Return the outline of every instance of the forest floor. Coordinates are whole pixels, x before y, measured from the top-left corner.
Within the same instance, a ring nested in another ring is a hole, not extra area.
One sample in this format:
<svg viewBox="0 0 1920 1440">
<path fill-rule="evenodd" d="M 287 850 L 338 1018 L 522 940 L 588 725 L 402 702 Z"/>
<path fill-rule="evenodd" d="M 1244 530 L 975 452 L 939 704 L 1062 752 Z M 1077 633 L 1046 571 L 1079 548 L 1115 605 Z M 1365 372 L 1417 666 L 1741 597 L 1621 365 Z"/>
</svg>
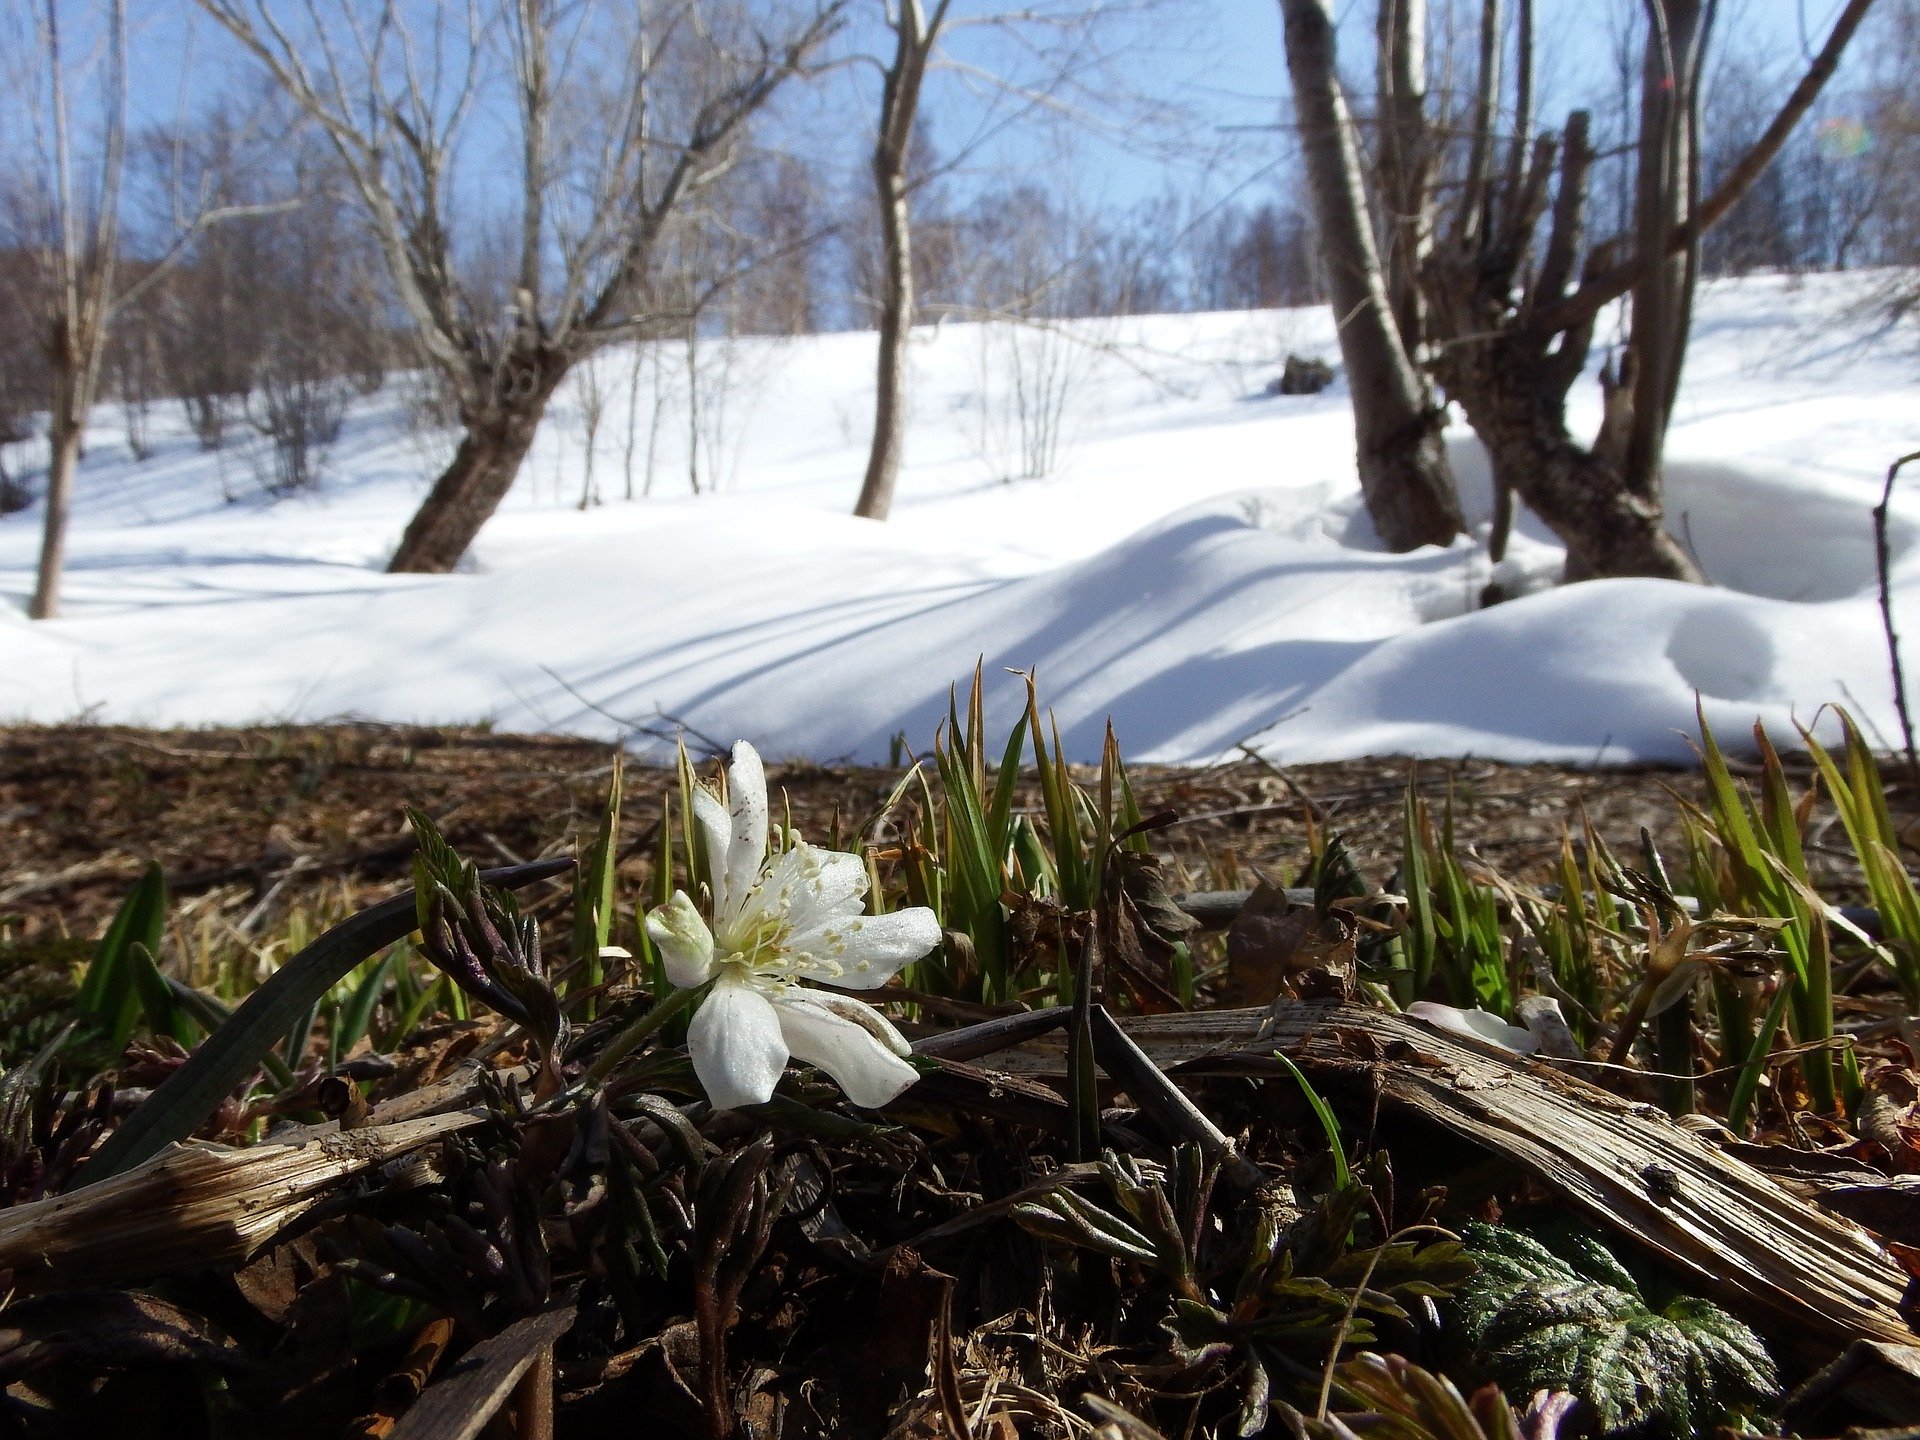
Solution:
<svg viewBox="0 0 1920 1440">
<path fill-rule="evenodd" d="M 183 917 L 219 915 L 257 930 L 298 904 L 334 917 L 389 891 L 405 877 L 413 848 L 402 808 L 425 809 L 459 848 L 486 863 L 515 863 L 565 851 L 597 821 L 612 768 L 609 746 L 573 738 L 511 735 L 468 729 L 359 724 L 180 730 L 69 726 L 0 728 L 0 923 L 17 938 L 96 935 L 145 865 L 160 861 Z M 1439 813 L 1450 795 L 1458 841 L 1509 880 L 1547 881 L 1566 833 L 1579 839 L 1585 821 L 1621 856 L 1637 855 L 1643 826 L 1669 857 L 1678 854 L 1678 798 L 1702 802 L 1699 774 L 1660 767 L 1597 768 L 1381 758 L 1283 768 L 1252 760 L 1212 768 L 1129 767 L 1142 814 L 1171 811 L 1178 820 L 1153 839 L 1176 889 L 1231 889 L 1253 884 L 1257 872 L 1289 884 L 1309 855 L 1308 820 L 1345 838 L 1362 871 L 1378 884 L 1389 880 L 1400 854 L 1402 800 L 1411 776 Z M 793 826 L 817 844 L 872 830 L 901 771 L 798 763 L 773 767 L 772 793 L 784 795 Z M 629 765 L 623 814 L 623 872 L 635 879 L 648 872 L 672 770 Z M 1824 805 L 1810 834 L 1809 861 L 1824 882 L 1848 891 L 1852 860 Z M 1890 782 L 1888 800 L 1902 830 L 1920 819 L 1920 790 Z M 1789 757 L 1789 770 L 1804 787 L 1808 768 Z M 1018 803 L 1039 807 L 1031 785 Z"/>
</svg>

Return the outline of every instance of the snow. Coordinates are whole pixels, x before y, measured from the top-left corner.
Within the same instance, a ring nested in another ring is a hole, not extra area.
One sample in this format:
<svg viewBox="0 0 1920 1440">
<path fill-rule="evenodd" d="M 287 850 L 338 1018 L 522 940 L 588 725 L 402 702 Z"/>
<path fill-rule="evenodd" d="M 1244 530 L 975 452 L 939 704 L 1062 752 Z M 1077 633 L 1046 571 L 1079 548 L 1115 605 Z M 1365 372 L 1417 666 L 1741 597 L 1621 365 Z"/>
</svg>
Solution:
<svg viewBox="0 0 1920 1440">
<path fill-rule="evenodd" d="M 1715 585 L 1620 580 L 1555 589 L 1559 547 L 1524 515 L 1501 577 L 1522 598 L 1477 609 L 1490 567 L 1474 541 L 1397 556 L 1382 551 L 1358 502 L 1346 397 L 1264 397 L 1288 350 L 1336 356 L 1324 310 L 1076 322 L 1070 335 L 947 323 L 914 336 L 914 421 L 894 517 L 884 525 L 852 518 L 872 400 L 873 337 L 860 334 L 702 345 L 699 364 L 729 374 L 690 428 L 681 351 L 621 350 L 595 364 L 610 397 L 594 463 L 607 503 L 579 510 L 586 454 L 578 387 L 563 392 L 514 491 L 459 575 L 387 576 L 380 568 L 446 448 L 409 432 L 404 376 L 353 409 L 317 492 L 279 500 L 264 494 L 248 443 L 204 453 L 171 410 L 156 410 L 151 458 L 131 459 L 117 406 L 98 407 L 79 483 L 62 620 L 25 621 L 41 518 L 37 509 L 0 519 L 0 719 L 177 725 L 372 718 L 616 736 L 642 726 L 751 739 L 771 756 L 884 761 L 895 736 L 924 751 L 956 685 L 984 659 L 994 719 L 1010 723 L 1024 688 L 1006 669 L 1035 670 L 1073 759 L 1094 760 L 1109 716 L 1130 759 L 1203 764 L 1254 747 L 1279 764 L 1394 753 L 1589 763 L 1688 759 L 1696 696 L 1719 735 L 1736 743 L 1758 718 L 1782 740 L 1831 701 L 1850 706 L 1883 738 L 1898 735 L 1875 585 L 1870 514 L 1889 460 L 1919 445 L 1920 356 L 1848 307 L 1858 281 L 1767 277 L 1707 286 L 1669 445 L 1669 514 Z M 1068 387 L 1051 474 L 1022 480 L 1014 376 Z M 1898 496 L 1892 522 L 1898 620 L 1920 638 L 1920 502 Z M 625 501 L 628 377 L 639 366 L 635 485 L 642 483 L 656 383 L 665 389 L 651 495 Z M 1491 505 L 1483 455 L 1458 423 L 1448 436 L 1470 516 L 1483 534 Z M 1597 387 L 1576 387 L 1575 433 L 1598 421 Z M 688 491 L 688 430 L 698 429 L 703 493 Z M 30 442 L 6 453 L 15 474 L 40 463 Z"/>
</svg>

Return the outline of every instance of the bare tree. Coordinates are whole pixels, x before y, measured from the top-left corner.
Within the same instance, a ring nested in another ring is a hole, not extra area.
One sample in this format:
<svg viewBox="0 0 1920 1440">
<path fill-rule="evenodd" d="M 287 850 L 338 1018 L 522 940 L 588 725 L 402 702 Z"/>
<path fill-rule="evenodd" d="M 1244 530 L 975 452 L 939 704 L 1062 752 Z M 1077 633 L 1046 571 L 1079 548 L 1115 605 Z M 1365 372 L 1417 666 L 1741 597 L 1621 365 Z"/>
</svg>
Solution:
<svg viewBox="0 0 1920 1440">
<path fill-rule="evenodd" d="M 1027 8 L 952 18 L 949 0 L 884 0 L 885 21 L 892 38 L 891 55 L 875 62 L 883 74 L 879 117 L 870 163 L 881 238 L 875 419 L 866 470 L 854 515 L 885 520 L 890 510 L 904 450 L 907 419 L 908 343 L 916 312 L 916 279 L 911 200 L 917 181 L 914 162 L 928 151 L 920 121 L 923 91 L 945 35 L 962 27 L 1013 36 L 1038 65 L 1038 75 L 1019 78 L 969 63 L 963 67 L 974 85 L 1010 103 L 1004 115 L 988 115 L 958 152 L 962 156 L 1017 115 L 1038 109 L 1057 114 L 1088 110 L 1100 68 L 1098 36 L 1124 13 L 1144 11 L 1153 0 L 1089 0 L 1081 6 Z"/>
<path fill-rule="evenodd" d="M 41 300 L 45 306 L 50 458 L 43 498 L 44 528 L 30 616 L 37 619 L 57 616 L 73 478 L 80 456 L 83 429 L 98 383 L 115 296 L 119 217 L 125 148 L 126 104 L 126 9 L 124 0 L 110 0 L 106 19 L 100 155 L 90 194 L 80 193 L 88 181 L 75 173 L 73 114 L 58 0 L 48 0 L 37 26 L 46 79 L 45 122 L 51 133 L 51 151 L 32 220 Z"/>
<path fill-rule="evenodd" d="M 139 267 L 131 281 L 123 270 L 121 217 L 127 148 L 127 10 L 125 0 L 109 0 L 91 11 L 97 17 L 98 100 L 85 112 L 75 105 L 61 0 L 44 0 L 34 15 L 38 74 L 22 83 L 33 118 L 36 168 L 15 221 L 35 273 L 28 285 L 40 310 L 48 387 L 50 457 L 43 499 L 45 525 L 29 616 L 48 619 L 58 614 L 73 484 L 82 449 L 86 419 L 98 392 L 110 336 L 117 318 L 163 280 L 201 229 L 245 210 L 218 205 L 202 186 L 194 193 L 175 191 L 171 243 Z M 93 133 L 77 135 L 91 120 Z"/>
<path fill-rule="evenodd" d="M 1459 403 L 1488 450 L 1496 486 L 1519 496 L 1567 544 L 1567 579 L 1636 575 L 1696 581 L 1698 570 L 1664 527 L 1659 482 L 1661 452 L 1686 346 L 1700 237 L 1729 211 L 1771 160 L 1827 81 L 1872 0 L 1849 0 L 1821 51 L 1757 140 L 1707 197 L 1699 195 L 1699 66 L 1712 6 L 1691 0 L 1649 0 L 1633 234 L 1592 244 L 1587 235 L 1588 190 L 1595 158 L 1587 112 L 1575 111 L 1558 137 L 1515 133 L 1505 164 L 1497 163 L 1493 108 L 1481 107 L 1451 223 L 1423 272 L 1436 343 L 1433 367 L 1449 398 Z M 1601 308 L 1631 293 L 1630 328 L 1624 354 L 1603 370 L 1604 418 L 1593 445 L 1583 446 L 1568 434 L 1566 396 L 1586 364 Z M 1523 45 L 1517 61 L 1522 86 L 1531 87 L 1532 48 Z M 1486 0 L 1485 28 L 1501 24 L 1498 0 Z"/>
<path fill-rule="evenodd" d="M 1451 541 L 1464 527 L 1440 430 L 1443 419 L 1411 354 L 1418 337 L 1403 335 L 1375 240 L 1355 128 L 1336 69 L 1334 22 L 1327 0 L 1281 0 L 1287 59 L 1305 164 L 1327 261 L 1327 279 L 1354 408 L 1359 479 L 1368 511 L 1382 540 L 1396 552 Z M 1398 193 L 1422 174 L 1420 130 L 1397 105 L 1389 107 L 1396 209 L 1389 231 L 1398 275 L 1419 256 L 1425 200 Z M 1422 0 L 1383 0 L 1399 17 L 1381 26 L 1390 51 L 1382 61 L 1382 74 L 1424 83 L 1424 59 L 1417 54 Z M 1411 302 L 1405 300 L 1408 324 L 1416 323 Z"/>
<path fill-rule="evenodd" d="M 848 0 L 808 0 L 778 23 L 711 0 L 678 0 L 631 14 L 620 6 L 513 0 L 467 7 L 463 32 L 430 47 L 417 39 L 398 0 L 387 0 L 368 18 L 346 1 L 307 4 L 308 24 L 296 33 L 267 0 L 200 0 L 204 8 L 253 54 L 331 142 L 373 229 L 397 296 L 416 329 L 424 360 L 444 377 L 463 431 L 453 458 L 409 524 L 389 569 L 443 573 L 455 565 L 508 492 L 556 386 L 583 356 L 609 343 L 651 335 L 673 320 L 656 309 L 651 268 L 662 244 L 733 160 L 749 122 L 790 78 L 809 69 Z M 518 232 L 510 238 L 481 234 L 491 218 L 453 213 L 455 154 L 498 59 L 512 93 L 518 142 L 512 170 Z M 511 260 L 504 294 L 462 265 L 462 250 L 484 250 L 491 239 Z"/>
<path fill-rule="evenodd" d="M 930 12 L 919 0 L 899 0 L 888 5 L 887 22 L 893 33 L 893 54 L 884 71 L 880 117 L 871 163 L 879 214 L 882 251 L 875 419 L 867 467 L 854 513 L 864 518 L 885 519 L 889 513 L 904 451 L 908 354 L 907 343 L 914 316 L 913 264 L 909 206 L 908 161 L 927 69 L 947 19 L 949 0 L 936 0 Z"/>
<path fill-rule="evenodd" d="M 600 432 L 603 425 L 611 389 L 611 377 L 596 355 L 588 354 L 575 369 L 573 390 L 576 416 L 582 438 L 584 454 L 584 470 L 581 494 L 577 508 L 583 512 L 601 502 L 594 476 Z M 638 357 L 634 356 L 634 370 L 638 371 Z"/>
</svg>

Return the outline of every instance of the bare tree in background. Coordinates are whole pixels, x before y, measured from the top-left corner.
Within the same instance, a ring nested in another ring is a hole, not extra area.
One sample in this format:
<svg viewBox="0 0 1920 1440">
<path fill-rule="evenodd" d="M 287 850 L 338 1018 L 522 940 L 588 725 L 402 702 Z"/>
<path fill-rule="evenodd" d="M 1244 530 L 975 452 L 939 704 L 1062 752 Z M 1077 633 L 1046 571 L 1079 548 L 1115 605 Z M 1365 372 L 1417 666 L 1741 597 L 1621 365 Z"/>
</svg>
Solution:
<svg viewBox="0 0 1920 1440">
<path fill-rule="evenodd" d="M 882 254 L 875 417 L 868 462 L 854 513 L 860 517 L 883 520 L 889 514 L 904 452 L 908 373 L 908 341 L 915 313 L 908 177 L 908 160 L 927 69 L 946 22 L 950 0 L 936 0 L 930 12 L 919 0 L 887 0 L 887 22 L 894 36 L 894 54 L 884 70 L 880 117 L 871 163 L 879 214 Z"/>
<path fill-rule="evenodd" d="M 1334 22 L 1327 0 L 1281 0 L 1287 59 L 1305 164 L 1326 256 L 1327 278 L 1354 409 L 1359 479 L 1367 509 L 1382 540 L 1395 551 L 1449 543 L 1464 527 L 1440 431 L 1443 419 L 1413 358 L 1419 336 L 1402 334 L 1400 312 L 1415 325 L 1418 308 L 1408 291 L 1412 270 L 1424 245 L 1423 125 L 1412 118 L 1412 105 L 1383 104 L 1384 129 L 1393 136 L 1388 184 L 1395 208 L 1387 229 L 1401 303 L 1397 307 L 1377 248 L 1353 120 L 1336 70 Z M 1424 86 L 1425 63 L 1420 44 L 1424 0 L 1381 0 L 1398 17 L 1382 22 L 1382 74 Z M 1419 184 L 1422 195 L 1404 193 Z"/>
<path fill-rule="evenodd" d="M 962 26 L 1019 35 L 1021 46 L 1038 59 L 1043 75 L 1022 82 L 969 65 L 970 78 L 1026 109 L 1066 110 L 1090 91 L 1099 62 L 1093 38 L 1123 12 L 1144 10 L 1148 0 L 1090 0 L 1080 8 L 1032 8 L 951 18 L 949 0 L 883 0 L 886 23 L 892 37 L 892 54 L 879 64 L 883 78 L 879 119 L 870 163 L 881 236 L 875 417 L 866 470 L 854 515 L 884 520 L 890 512 L 904 451 L 908 411 L 908 343 L 916 313 L 916 274 L 911 207 L 917 145 L 925 147 L 920 118 L 925 83 L 945 34 Z M 979 129 L 982 137 L 1000 121 Z"/>
<path fill-rule="evenodd" d="M 582 489 L 577 508 L 583 512 L 602 502 L 595 480 L 595 467 L 600 433 L 605 419 L 612 381 L 606 364 L 590 353 L 575 367 L 573 391 L 577 419 L 581 433 L 584 453 Z M 637 376 L 640 363 L 639 355 L 632 356 L 633 372 Z"/>
<path fill-rule="evenodd" d="M 1920 97 L 1916 97 L 1912 76 L 1920 65 L 1920 0 L 1897 0 L 1883 17 L 1885 22 L 1873 51 L 1876 62 L 1868 87 L 1858 142 L 1866 149 L 1859 162 L 1870 167 L 1879 196 L 1872 219 L 1863 227 L 1867 232 L 1864 247 L 1874 263 L 1896 267 L 1877 286 L 1876 305 L 1897 320 L 1920 312 L 1920 275 L 1912 267 L 1920 263 Z"/>
<path fill-rule="evenodd" d="M 296 34 L 266 0 L 200 0 L 204 8 L 253 54 L 332 143 L 374 230 L 397 296 L 417 330 L 423 356 L 448 385 L 463 432 L 454 456 L 407 527 L 390 570 L 451 571 L 507 494 L 555 388 L 580 358 L 607 343 L 654 334 L 661 324 L 651 291 L 653 263 L 662 243 L 733 160 L 748 123 L 789 79 L 809 69 L 847 0 L 810 0 L 762 25 L 767 9 L 685 0 L 630 12 L 621 6 L 513 0 L 467 8 L 463 33 L 432 48 L 417 41 L 397 0 L 388 0 L 369 17 L 345 1 L 306 5 L 309 27 Z M 512 179 L 518 214 L 503 218 L 453 213 L 455 152 L 502 56 L 518 125 Z M 486 248 L 485 226 L 511 224 L 512 277 L 506 295 L 491 293 L 462 264 L 462 249 Z"/>
<path fill-rule="evenodd" d="M 1659 493 L 1662 448 L 1687 342 L 1700 236 L 1727 213 L 1771 160 L 1831 75 L 1872 0 L 1849 0 L 1821 51 L 1759 138 L 1706 198 L 1699 195 L 1699 66 L 1712 6 L 1693 0 L 1649 0 L 1632 234 L 1592 244 L 1587 235 L 1588 193 L 1595 158 L 1587 112 L 1575 111 L 1559 136 L 1514 132 L 1504 158 L 1499 153 L 1495 105 L 1478 106 L 1464 174 L 1455 185 L 1449 223 L 1423 273 L 1436 344 L 1432 368 L 1488 449 L 1496 487 L 1519 496 L 1567 544 L 1567 579 L 1631 576 L 1697 580 L 1698 570 L 1665 528 Z M 1585 447 L 1569 436 L 1565 415 L 1567 393 L 1584 368 L 1601 308 L 1631 293 L 1630 328 L 1623 356 L 1603 372 L 1604 418 L 1595 442 Z M 1482 95 L 1499 96 L 1496 43 L 1483 43 Z M 1531 94 L 1532 47 L 1524 42 L 1517 57 L 1517 94 Z M 1484 0 L 1483 35 L 1497 36 L 1503 21 L 1498 0 Z"/>
<path fill-rule="evenodd" d="M 36 382 L 42 367 L 35 340 L 24 325 L 0 325 L 0 516 L 26 509 L 32 502 L 31 491 L 9 473 L 5 461 L 5 447 L 33 438 L 33 416 L 43 402 L 42 387 Z M 18 249 L 0 250 L 0 309 L 19 315 L 30 313 L 33 293 L 31 256 Z"/>
<path fill-rule="evenodd" d="M 33 293 L 41 312 L 47 366 L 50 458 L 44 493 L 44 530 L 29 616 L 40 620 L 58 615 L 71 499 L 87 415 L 97 395 L 110 335 L 117 318 L 163 280 L 202 228 L 253 209 L 220 205 L 204 186 L 191 196 L 174 194 L 173 240 L 129 282 L 122 268 L 121 216 L 127 145 L 127 9 L 125 0 L 110 0 L 92 10 L 98 21 L 98 100 L 88 112 L 75 107 L 64 40 L 62 0 L 43 0 L 35 19 L 38 74 L 26 83 L 38 151 L 36 175 L 21 197 L 25 211 L 15 218 L 25 250 L 34 257 Z M 90 119 L 98 129 L 93 137 L 75 134 Z"/>
</svg>

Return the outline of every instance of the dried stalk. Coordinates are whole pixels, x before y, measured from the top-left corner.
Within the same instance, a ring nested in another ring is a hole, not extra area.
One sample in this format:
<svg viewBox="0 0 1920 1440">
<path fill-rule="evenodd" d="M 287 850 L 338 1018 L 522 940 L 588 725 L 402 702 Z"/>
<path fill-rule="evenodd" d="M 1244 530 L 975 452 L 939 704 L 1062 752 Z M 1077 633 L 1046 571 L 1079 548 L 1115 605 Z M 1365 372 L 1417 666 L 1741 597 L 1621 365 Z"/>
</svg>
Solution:
<svg viewBox="0 0 1920 1440">
<path fill-rule="evenodd" d="M 1388 1106 L 1426 1118 L 1519 1166 L 1560 1193 L 1593 1222 L 1626 1234 L 1693 1278 L 1720 1303 L 1783 1341 L 1793 1354 L 1818 1365 L 1855 1339 L 1916 1343 L 1900 1310 L 1907 1277 L 1868 1232 L 1789 1193 L 1766 1176 L 1678 1126 L 1654 1107 L 1637 1105 L 1556 1070 L 1445 1034 L 1402 1016 L 1350 1004 L 1315 1002 L 1276 1007 L 1129 1018 L 1122 1023 L 1143 1052 L 1176 1076 L 1278 1073 L 1273 1051 L 1283 1049 L 1318 1076 L 1375 1087 Z M 1058 1077 L 1066 1072 L 1060 1037 L 1049 1035 L 997 1059 L 1003 1071 Z"/>
<path fill-rule="evenodd" d="M 118 1285 L 219 1264 L 238 1264 L 265 1246 L 342 1181 L 482 1120 L 485 1113 L 474 1110 L 343 1132 L 306 1133 L 295 1143 L 271 1143 L 240 1149 L 193 1143 L 172 1145 L 137 1168 L 77 1191 L 0 1212 L 0 1269 L 11 1270 L 21 1290 L 44 1291 L 95 1285 Z"/>
</svg>

